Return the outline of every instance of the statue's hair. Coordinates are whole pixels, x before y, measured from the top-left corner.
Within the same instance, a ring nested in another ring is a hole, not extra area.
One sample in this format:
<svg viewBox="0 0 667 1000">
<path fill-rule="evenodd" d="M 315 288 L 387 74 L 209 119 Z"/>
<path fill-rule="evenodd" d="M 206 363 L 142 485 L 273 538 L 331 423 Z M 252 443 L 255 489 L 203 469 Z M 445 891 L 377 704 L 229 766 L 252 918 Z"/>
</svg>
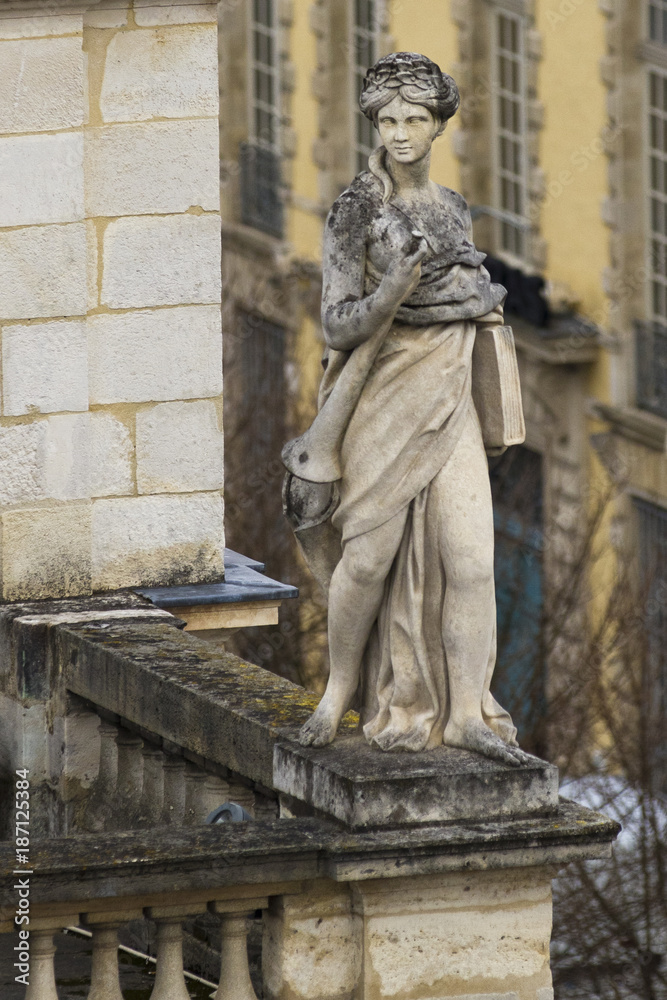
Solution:
<svg viewBox="0 0 667 1000">
<path fill-rule="evenodd" d="M 428 107 L 443 125 L 455 114 L 460 102 L 459 91 L 453 78 L 440 70 L 439 66 L 423 54 L 408 52 L 399 52 L 386 55 L 367 71 L 360 97 L 360 106 L 363 113 L 377 126 L 379 111 L 399 93 L 408 102 Z"/>
</svg>

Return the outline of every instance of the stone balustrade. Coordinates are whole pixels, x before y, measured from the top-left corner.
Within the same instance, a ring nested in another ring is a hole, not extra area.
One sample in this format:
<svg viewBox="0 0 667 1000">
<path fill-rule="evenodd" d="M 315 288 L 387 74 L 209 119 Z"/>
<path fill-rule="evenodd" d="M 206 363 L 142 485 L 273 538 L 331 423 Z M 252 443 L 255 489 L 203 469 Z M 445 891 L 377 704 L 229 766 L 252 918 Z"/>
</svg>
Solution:
<svg viewBox="0 0 667 1000">
<path fill-rule="evenodd" d="M 607 857 L 619 827 L 603 816 L 558 798 L 557 771 L 537 758 L 516 769 L 444 746 L 421 755 L 378 753 L 357 736 L 357 718 L 350 713 L 335 744 L 321 750 L 300 747 L 296 737 L 316 700 L 305 691 L 180 629 L 177 621 L 134 595 L 120 594 L 97 598 L 0 607 L 0 707 L 9 735 L 5 774 L 28 767 L 36 819 L 30 851 L 31 1000 L 53 1000 L 54 932 L 76 923 L 92 930 L 95 960 L 90 970 L 92 1000 L 118 1000 L 116 935 L 125 922 L 146 919 L 158 924 L 155 1000 L 181 1000 L 181 936 L 190 947 L 192 920 L 218 918 L 222 973 L 215 1000 L 252 1000 L 244 938 L 246 914 L 262 911 L 261 988 L 265 1000 L 429 1000 L 550 1000 L 551 879 L 570 861 Z M 14 847 L 0 841 L 0 932 L 15 932 Z M 211 827 L 204 816 L 227 798 L 239 802 L 255 819 Z M 35 726 L 54 735 L 34 740 Z"/>
<path fill-rule="evenodd" d="M 137 829 L 161 825 L 194 826 L 203 823 L 212 811 L 226 802 L 232 801 L 242 806 L 250 816 L 265 819 L 277 819 L 279 814 L 278 794 L 268 789 L 262 789 L 222 765 L 200 759 L 183 747 L 154 735 L 152 739 L 140 736 L 135 729 L 129 729 L 111 720 L 105 711 L 72 698 L 69 708 L 79 724 L 92 733 L 97 726 L 98 740 L 91 740 L 89 751 L 91 758 L 97 757 L 97 768 L 91 759 L 90 768 L 98 773 L 84 799 L 74 803 L 67 817 L 67 832 L 76 833 Z"/>
<path fill-rule="evenodd" d="M 182 1000 L 182 923 L 205 912 L 219 916 L 222 969 L 216 1000 L 253 1000 L 244 933 L 246 917 L 261 909 L 263 916 L 263 991 L 268 1000 L 365 997 L 398 1000 L 414 995 L 415 985 L 432 983 L 432 996 L 513 1000 L 547 1000 L 552 996 L 548 958 L 550 923 L 550 877 L 566 860 L 603 854 L 616 825 L 575 805 L 562 803 L 557 823 L 545 819 L 377 831 L 349 831 L 329 819 L 303 818 L 195 827 L 175 827 L 38 841 L 31 846 L 30 987 L 25 1000 L 54 1000 L 54 935 L 63 928 L 78 924 L 93 932 L 90 998 L 120 1000 L 116 954 L 119 927 L 143 917 L 157 923 L 157 967 L 153 1000 Z M 15 933 L 14 847 L 8 843 L 0 845 L 0 932 Z"/>
</svg>

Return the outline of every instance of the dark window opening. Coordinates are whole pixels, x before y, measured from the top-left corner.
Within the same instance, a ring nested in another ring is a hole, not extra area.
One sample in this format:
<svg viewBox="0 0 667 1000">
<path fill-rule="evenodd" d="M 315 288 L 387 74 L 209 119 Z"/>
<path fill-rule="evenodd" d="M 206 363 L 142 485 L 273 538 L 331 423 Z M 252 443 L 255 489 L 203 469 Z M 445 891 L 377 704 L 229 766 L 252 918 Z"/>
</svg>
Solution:
<svg viewBox="0 0 667 1000">
<path fill-rule="evenodd" d="M 524 446 L 512 447 L 492 464 L 490 472 L 494 506 L 495 542 L 495 573 L 497 612 L 498 649 L 492 691 L 502 706 L 509 711 L 518 730 L 519 740 L 524 748 L 539 755 L 545 752 L 543 725 L 546 708 L 546 674 L 542 643 L 543 588 L 543 493 L 541 456 Z"/>
</svg>

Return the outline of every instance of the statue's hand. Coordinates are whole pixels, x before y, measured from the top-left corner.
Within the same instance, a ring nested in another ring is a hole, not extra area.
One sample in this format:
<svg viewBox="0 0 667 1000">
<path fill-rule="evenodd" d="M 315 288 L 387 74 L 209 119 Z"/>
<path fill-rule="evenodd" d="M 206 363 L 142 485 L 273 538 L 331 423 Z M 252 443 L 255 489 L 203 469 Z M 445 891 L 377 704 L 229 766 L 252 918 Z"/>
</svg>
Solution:
<svg viewBox="0 0 667 1000">
<path fill-rule="evenodd" d="M 422 235 L 415 231 L 407 244 L 398 250 L 396 258 L 391 264 L 383 277 L 380 287 L 390 302 L 396 306 L 408 298 L 417 287 L 421 276 L 421 263 L 428 250 L 428 243 Z"/>
</svg>

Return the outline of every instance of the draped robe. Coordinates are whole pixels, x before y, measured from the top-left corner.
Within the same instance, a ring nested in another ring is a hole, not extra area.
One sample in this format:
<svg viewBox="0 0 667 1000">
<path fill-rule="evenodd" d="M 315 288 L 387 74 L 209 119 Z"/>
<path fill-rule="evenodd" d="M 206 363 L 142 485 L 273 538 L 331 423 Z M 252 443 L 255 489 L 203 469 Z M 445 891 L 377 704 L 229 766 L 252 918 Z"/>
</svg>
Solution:
<svg viewBox="0 0 667 1000">
<path fill-rule="evenodd" d="M 327 504 L 326 535 L 317 521 L 315 547 L 325 542 L 331 553 L 327 576 L 348 540 L 374 529 L 408 507 L 404 531 L 385 584 L 382 604 L 368 641 L 362 666 L 362 721 L 366 738 L 371 742 L 387 727 L 406 736 L 405 748 L 418 749 L 441 744 L 448 715 L 447 659 L 442 637 L 442 613 L 446 584 L 437 538 L 437 510 L 429 486 L 446 464 L 473 421 L 483 448 L 471 392 L 471 365 L 477 321 L 501 323 L 505 289 L 492 283 L 472 242 L 470 216 L 464 198 L 447 188 L 438 188 L 440 202 L 424 218 L 394 196 L 385 204 L 377 177 L 363 172 L 336 201 L 327 220 L 324 240 L 322 317 L 326 339 L 332 315 L 338 323 L 354 320 L 355 314 L 374 293 L 398 248 L 407 244 L 416 225 L 430 246 L 422 265 L 419 285 L 399 308 L 366 375 L 362 389 L 350 413 L 339 445 L 340 477 L 336 484 L 338 505 Z M 325 354 L 325 371 L 320 391 L 320 425 L 327 421 L 327 402 L 355 351 L 341 351 L 329 346 Z M 495 661 L 495 638 L 490 649 L 482 705 L 483 719 L 504 739 L 515 734 L 510 717 L 491 696 L 489 686 Z M 307 480 L 309 475 L 286 462 L 288 469 Z M 308 559 L 305 531 L 300 540 Z"/>
</svg>

